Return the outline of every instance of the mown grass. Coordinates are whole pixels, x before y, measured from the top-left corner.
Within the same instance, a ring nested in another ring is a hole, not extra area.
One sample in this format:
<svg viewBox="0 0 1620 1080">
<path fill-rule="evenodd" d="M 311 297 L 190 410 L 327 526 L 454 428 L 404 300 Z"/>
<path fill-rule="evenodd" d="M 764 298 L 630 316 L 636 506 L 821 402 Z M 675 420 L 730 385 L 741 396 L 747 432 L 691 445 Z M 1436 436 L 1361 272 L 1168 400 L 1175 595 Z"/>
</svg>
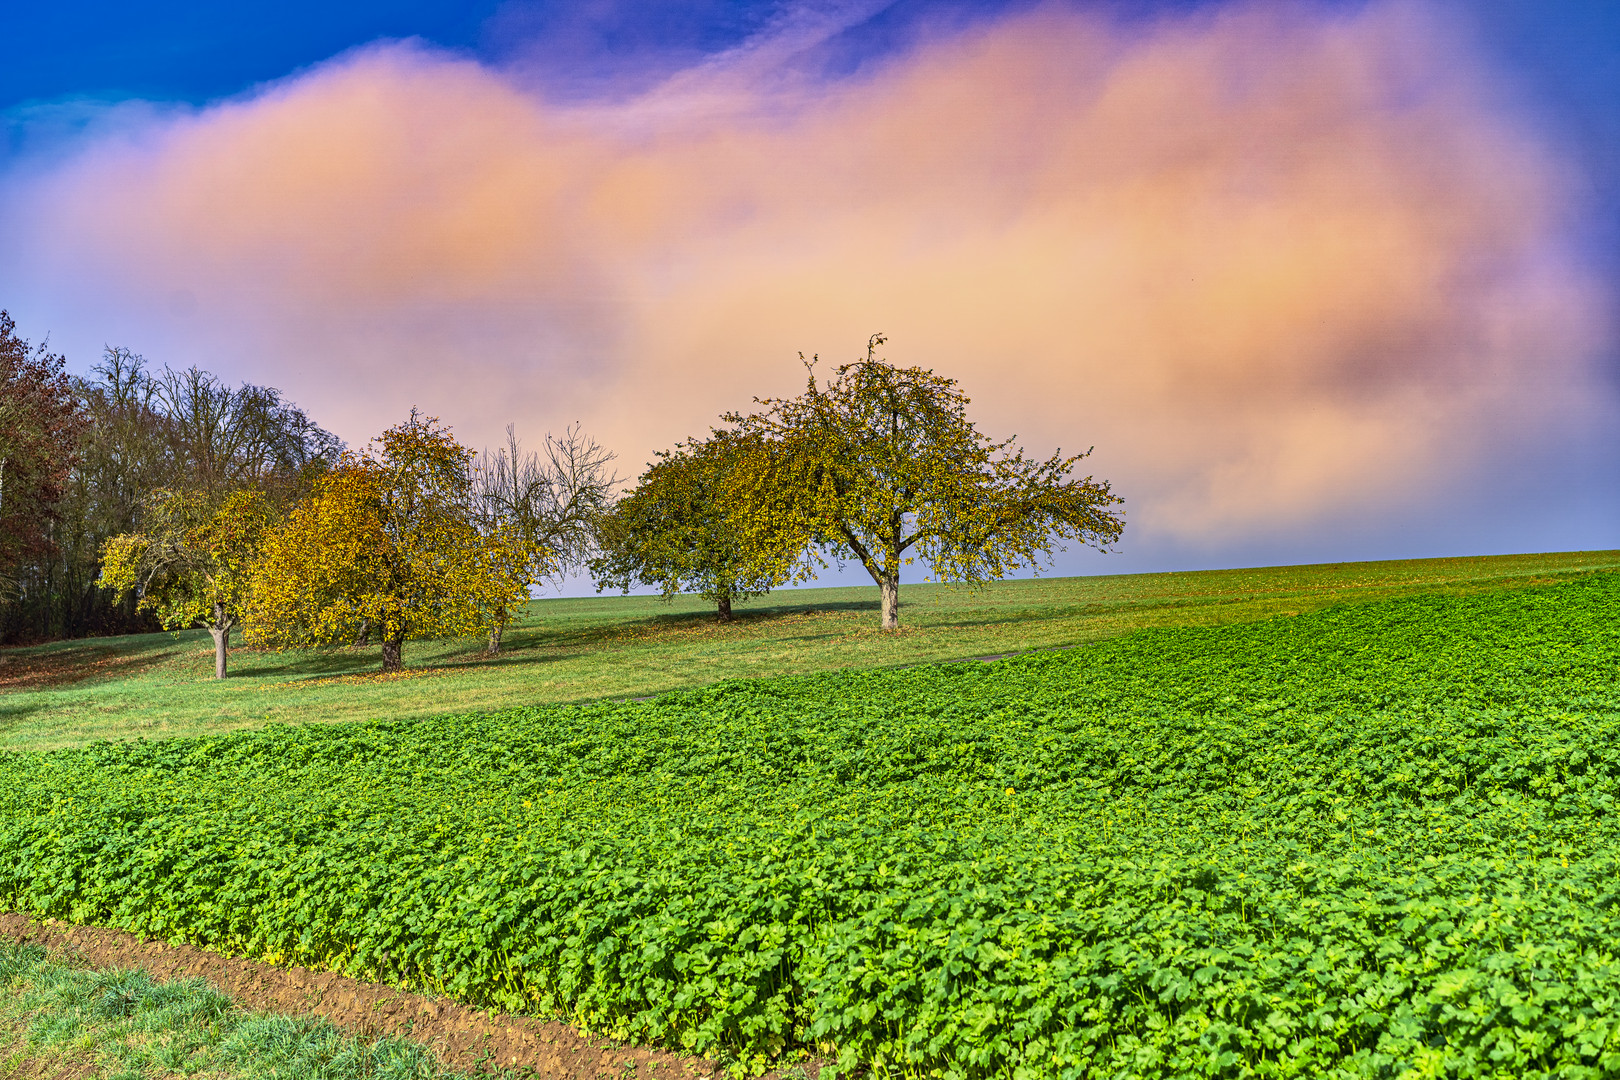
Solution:
<svg viewBox="0 0 1620 1080">
<path fill-rule="evenodd" d="M 737 622 L 718 625 L 709 606 L 690 597 L 666 605 L 651 597 L 609 597 L 535 600 L 508 632 L 504 656 L 485 660 L 480 639 L 409 643 L 404 673 L 381 677 L 378 648 L 271 652 L 233 650 L 232 677 L 223 684 L 212 679 L 212 647 L 204 631 L 122 637 L 0 651 L 0 748 L 45 750 L 103 739 L 153 738 L 253 728 L 269 722 L 343 721 L 421 716 L 522 705 L 645 696 L 737 677 L 764 677 L 845 668 L 878 668 L 1083 644 L 1144 627 L 1218 625 L 1311 610 L 1335 604 L 1427 592 L 1463 593 L 1547 583 L 1594 570 L 1620 568 L 1620 550 L 1359 563 L 998 582 L 979 588 L 909 584 L 902 589 L 902 630 L 886 634 L 878 629 L 875 588 L 791 589 L 739 605 Z"/>
<path fill-rule="evenodd" d="M 246 1012 L 202 978 L 157 982 L 141 969 L 93 971 L 49 958 L 42 947 L 0 943 L 0 1080 L 67 1074 L 94 1075 L 113 1080 L 156 1080 L 169 1077 L 272 1080 L 456 1080 L 465 1074 L 443 1071 L 431 1051 L 393 1036 L 369 1041 L 346 1034 L 324 1020 Z"/>
</svg>

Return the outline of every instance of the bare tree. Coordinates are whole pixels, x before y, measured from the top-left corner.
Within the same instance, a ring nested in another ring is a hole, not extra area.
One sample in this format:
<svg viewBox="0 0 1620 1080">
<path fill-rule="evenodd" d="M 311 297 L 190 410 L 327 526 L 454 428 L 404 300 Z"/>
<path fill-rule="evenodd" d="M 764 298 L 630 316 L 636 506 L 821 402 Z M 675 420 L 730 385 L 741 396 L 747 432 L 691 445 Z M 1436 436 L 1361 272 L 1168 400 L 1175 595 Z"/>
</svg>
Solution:
<svg viewBox="0 0 1620 1080">
<path fill-rule="evenodd" d="M 180 372 L 166 370 L 155 388 L 166 417 L 176 472 L 187 478 L 189 487 L 217 494 L 230 490 L 249 488 L 273 491 L 301 485 L 311 464 L 335 462 L 342 443 L 312 422 L 300 409 L 283 399 L 278 389 L 245 383 L 233 390 L 216 375 L 193 366 Z"/>
<path fill-rule="evenodd" d="M 611 505 L 614 488 L 622 481 L 610 468 L 615 456 L 583 433 L 576 422 L 558 436 L 547 435 L 542 452 L 524 451 L 512 425 L 507 428 L 507 444 L 492 453 L 487 450 L 473 461 L 475 520 L 481 532 L 515 529 L 522 537 L 530 559 L 526 572 L 531 583 L 553 581 L 585 567 L 595 552 L 596 521 Z M 498 655 L 504 630 L 513 612 L 504 609 L 497 611 L 489 629 L 487 654 Z"/>
</svg>

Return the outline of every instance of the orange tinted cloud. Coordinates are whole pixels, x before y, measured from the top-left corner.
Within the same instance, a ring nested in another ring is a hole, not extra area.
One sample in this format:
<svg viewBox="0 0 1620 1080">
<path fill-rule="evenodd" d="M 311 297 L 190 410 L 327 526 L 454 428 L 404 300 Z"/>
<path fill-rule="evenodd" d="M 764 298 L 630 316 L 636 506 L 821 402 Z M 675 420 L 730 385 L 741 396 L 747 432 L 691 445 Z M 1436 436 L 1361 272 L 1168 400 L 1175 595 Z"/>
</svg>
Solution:
<svg viewBox="0 0 1620 1080">
<path fill-rule="evenodd" d="M 161 360 L 208 365 L 282 387 L 353 441 L 423 405 L 476 443 L 513 421 L 534 435 L 578 418 L 631 466 L 758 396 L 798 389 L 797 350 L 852 360 L 875 329 L 891 335 L 886 357 L 959 377 L 990 434 L 1017 432 L 1033 452 L 1098 445 L 1094 466 L 1127 496 L 1132 530 L 1156 537 L 1240 537 L 1419 496 L 1463 474 L 1485 445 L 1596 420 L 1590 365 L 1608 333 L 1598 284 L 1565 249 L 1571 187 L 1557 160 L 1487 92 L 1485 77 L 1419 7 L 1377 3 L 1348 16 L 1258 3 L 1129 29 L 1054 7 L 927 42 L 876 70 L 831 85 L 775 76 L 747 57 L 685 73 L 651 93 L 613 104 L 550 104 L 479 64 L 402 45 L 366 50 L 231 103 L 99 142 L 12 190 L 13 226 L 51 289 L 71 290 L 151 340 L 119 339 Z"/>
</svg>

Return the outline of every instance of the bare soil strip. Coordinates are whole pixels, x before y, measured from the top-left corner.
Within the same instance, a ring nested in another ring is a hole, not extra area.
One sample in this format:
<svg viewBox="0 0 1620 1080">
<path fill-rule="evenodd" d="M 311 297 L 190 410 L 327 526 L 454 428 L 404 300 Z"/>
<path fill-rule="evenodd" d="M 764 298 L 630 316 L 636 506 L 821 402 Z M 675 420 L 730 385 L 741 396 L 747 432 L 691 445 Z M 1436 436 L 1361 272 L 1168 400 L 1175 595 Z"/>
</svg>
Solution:
<svg viewBox="0 0 1620 1080">
<path fill-rule="evenodd" d="M 448 1068 L 470 1072 L 531 1071 L 535 1076 L 563 1080 L 611 1076 L 668 1077 L 714 1076 L 719 1068 L 713 1061 L 581 1034 L 564 1023 L 477 1009 L 449 1000 L 419 995 L 331 973 L 281 967 L 218 955 L 197 947 L 146 940 L 128 932 L 35 920 L 23 912 L 0 914 L 0 939 L 42 945 L 98 969 L 141 967 L 160 980 L 202 976 L 247 1009 L 295 1016 L 316 1015 L 367 1039 L 390 1035 L 408 1038 L 433 1049 Z"/>
</svg>

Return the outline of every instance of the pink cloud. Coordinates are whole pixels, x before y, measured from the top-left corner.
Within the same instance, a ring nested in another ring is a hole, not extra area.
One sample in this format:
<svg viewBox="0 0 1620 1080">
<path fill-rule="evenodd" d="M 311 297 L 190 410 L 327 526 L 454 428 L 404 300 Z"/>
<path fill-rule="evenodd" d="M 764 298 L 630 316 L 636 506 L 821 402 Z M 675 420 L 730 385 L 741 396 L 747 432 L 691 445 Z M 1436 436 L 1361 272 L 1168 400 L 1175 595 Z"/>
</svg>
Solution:
<svg viewBox="0 0 1620 1080">
<path fill-rule="evenodd" d="M 891 335 L 887 357 L 959 377 L 992 435 L 1016 431 L 1033 451 L 1098 445 L 1095 467 L 1129 498 L 1132 528 L 1163 537 L 1240 536 L 1422 495 L 1463 475 L 1485 444 L 1595 420 L 1590 364 L 1608 332 L 1598 281 L 1565 251 L 1573 187 L 1559 162 L 1486 91 L 1487 79 L 1420 7 L 1382 3 L 1337 16 L 1259 3 L 1130 30 L 1054 7 L 928 42 L 877 71 L 830 86 L 776 78 L 745 57 L 695 70 L 624 103 L 555 105 L 478 64 L 399 44 L 362 51 L 238 101 L 96 141 L 70 160 L 8 188 L 9 227 L 27 252 L 28 289 L 156 359 L 211 366 L 282 387 L 353 441 L 423 405 L 478 443 L 513 421 L 534 434 L 578 418 L 633 467 L 728 409 L 800 386 L 797 350 L 852 360 L 875 329 Z"/>
</svg>

